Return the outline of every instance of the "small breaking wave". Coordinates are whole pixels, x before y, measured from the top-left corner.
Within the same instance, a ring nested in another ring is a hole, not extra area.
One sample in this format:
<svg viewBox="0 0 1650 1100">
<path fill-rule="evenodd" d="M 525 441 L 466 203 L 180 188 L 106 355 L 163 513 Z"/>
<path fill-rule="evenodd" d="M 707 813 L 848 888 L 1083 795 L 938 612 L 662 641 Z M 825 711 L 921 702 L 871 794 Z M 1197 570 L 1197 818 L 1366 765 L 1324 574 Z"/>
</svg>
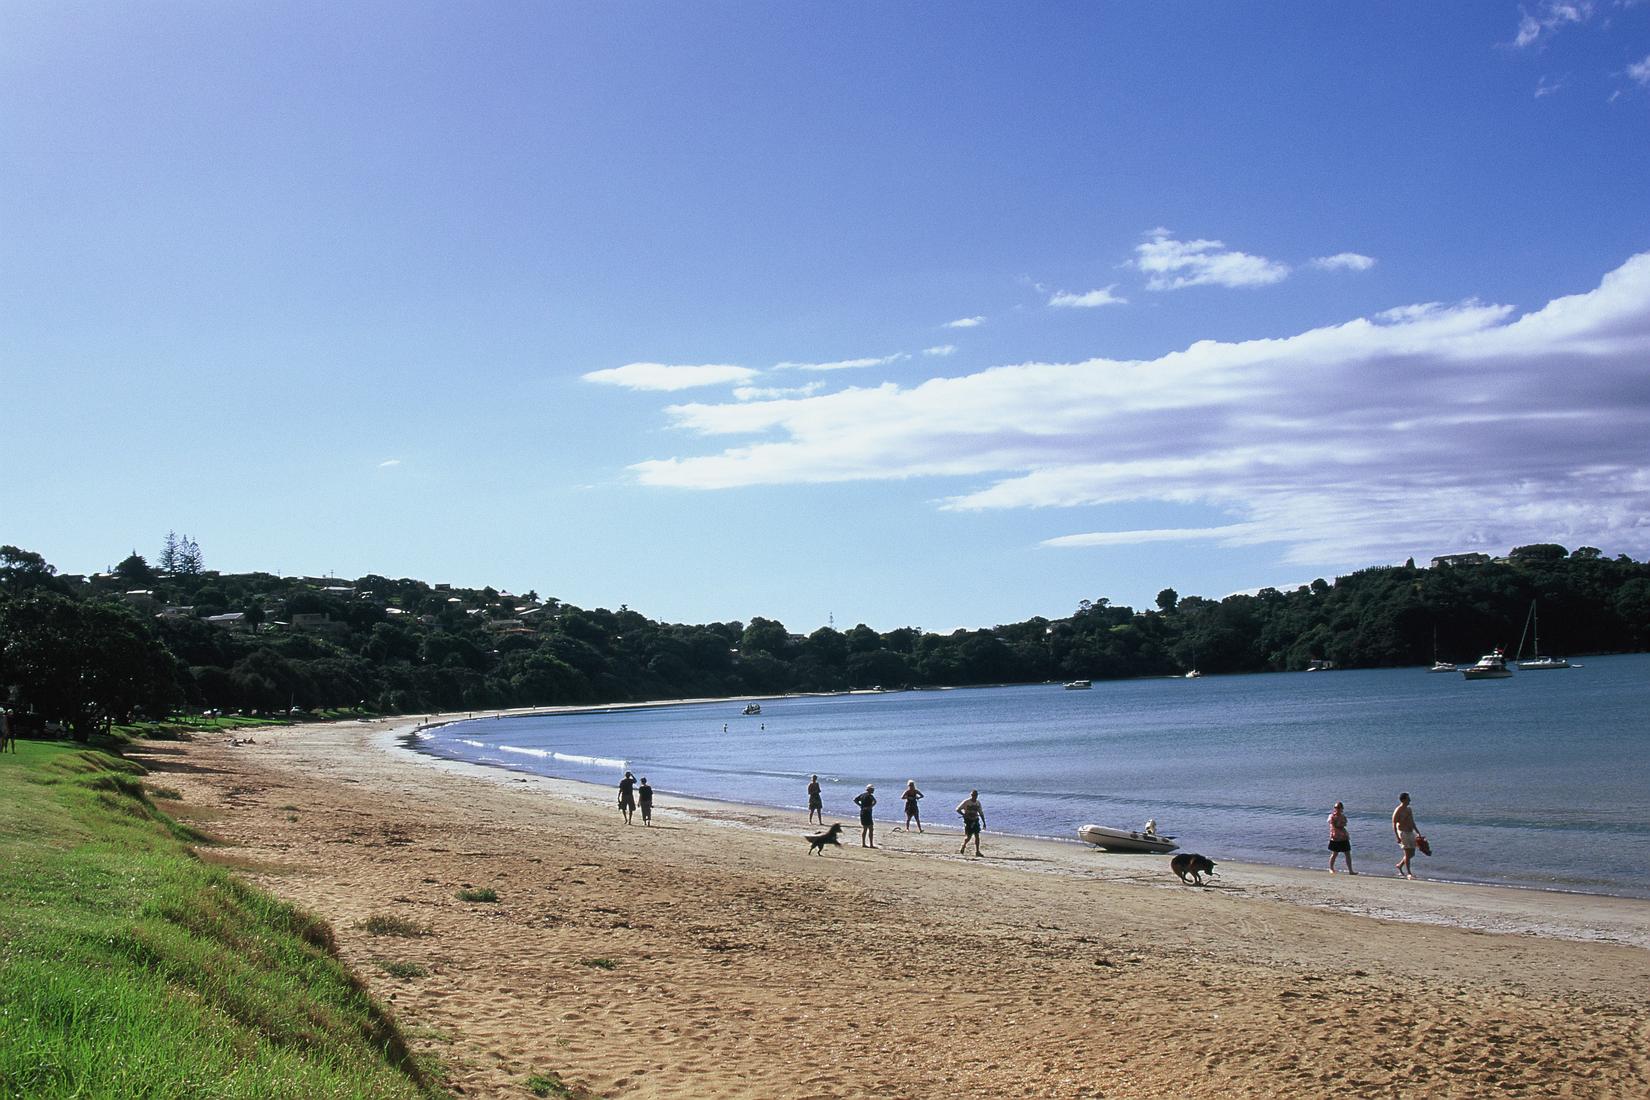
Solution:
<svg viewBox="0 0 1650 1100">
<path fill-rule="evenodd" d="M 499 751 L 527 755 L 542 759 L 547 759 L 551 757 L 551 753 L 545 750 L 539 749 L 502 745 L 498 747 Z"/>
<path fill-rule="evenodd" d="M 590 766 L 622 769 L 626 767 L 626 760 L 620 759 L 606 758 L 553 752 L 549 754 L 552 759 L 568 763 L 582 764 Z"/>
</svg>

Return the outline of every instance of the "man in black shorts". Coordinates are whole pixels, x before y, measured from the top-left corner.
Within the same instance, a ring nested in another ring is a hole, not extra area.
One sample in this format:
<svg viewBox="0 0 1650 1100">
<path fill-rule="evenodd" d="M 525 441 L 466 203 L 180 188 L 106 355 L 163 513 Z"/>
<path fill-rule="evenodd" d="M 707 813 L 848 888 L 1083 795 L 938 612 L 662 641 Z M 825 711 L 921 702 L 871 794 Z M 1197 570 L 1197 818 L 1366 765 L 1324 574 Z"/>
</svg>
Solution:
<svg viewBox="0 0 1650 1100">
<path fill-rule="evenodd" d="M 817 816 L 818 824 L 823 825 L 822 794 L 817 774 L 811 776 L 810 782 L 807 788 L 809 817 L 810 824 L 815 822 Z"/>
<path fill-rule="evenodd" d="M 976 789 L 971 791 L 970 796 L 957 806 L 956 812 L 963 817 L 965 833 L 965 837 L 959 854 L 966 854 L 969 838 L 973 840 L 976 856 L 980 856 L 980 835 L 984 825 L 985 815 L 978 796 L 980 792 Z"/>
</svg>

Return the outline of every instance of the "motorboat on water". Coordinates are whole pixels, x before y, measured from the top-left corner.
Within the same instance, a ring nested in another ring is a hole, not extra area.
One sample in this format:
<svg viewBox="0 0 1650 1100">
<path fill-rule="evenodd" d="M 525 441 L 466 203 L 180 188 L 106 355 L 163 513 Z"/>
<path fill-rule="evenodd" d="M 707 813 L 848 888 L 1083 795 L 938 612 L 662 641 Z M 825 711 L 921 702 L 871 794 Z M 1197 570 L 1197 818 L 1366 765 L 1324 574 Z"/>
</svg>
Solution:
<svg viewBox="0 0 1650 1100">
<path fill-rule="evenodd" d="M 1507 666 L 1503 650 L 1497 648 L 1490 653 L 1482 656 L 1476 664 L 1459 670 L 1466 680 L 1509 678 L 1514 674 Z"/>
<path fill-rule="evenodd" d="M 1204 674 L 1199 670 L 1194 668 L 1185 673 L 1183 678 L 1192 679 L 1201 678 Z"/>
<path fill-rule="evenodd" d="M 746 705 L 741 714 L 747 716 L 761 715 L 761 708 L 759 704 L 753 702 Z"/>
<path fill-rule="evenodd" d="M 1162 854 L 1177 850 L 1174 837 L 1157 833 L 1155 821 L 1148 821 L 1142 830 L 1121 830 L 1089 823 L 1079 828 L 1077 834 L 1080 840 L 1110 852 L 1143 853 Z"/>
<path fill-rule="evenodd" d="M 1088 690 L 1092 688 L 1092 682 L 1087 679 L 1080 679 L 1064 683 L 1064 690 Z"/>
<path fill-rule="evenodd" d="M 1429 671 L 1432 673 L 1446 673 L 1459 671 L 1459 667 L 1455 663 L 1438 660 L 1433 663 Z"/>
</svg>

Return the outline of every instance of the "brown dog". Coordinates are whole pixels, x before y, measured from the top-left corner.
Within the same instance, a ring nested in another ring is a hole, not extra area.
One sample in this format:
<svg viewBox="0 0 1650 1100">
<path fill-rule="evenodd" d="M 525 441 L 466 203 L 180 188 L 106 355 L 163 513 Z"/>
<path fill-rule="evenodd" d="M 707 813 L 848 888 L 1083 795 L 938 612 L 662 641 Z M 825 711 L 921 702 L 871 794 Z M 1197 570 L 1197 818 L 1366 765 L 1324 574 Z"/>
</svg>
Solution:
<svg viewBox="0 0 1650 1100">
<path fill-rule="evenodd" d="M 823 854 L 823 849 L 827 844 L 840 847 L 839 835 L 842 827 L 840 823 L 834 823 L 822 832 L 813 834 L 809 834 L 805 837 L 810 845 L 810 854 Z"/>
<path fill-rule="evenodd" d="M 1184 884 L 1204 886 L 1203 875 L 1216 876 L 1215 863 L 1203 855 L 1194 853 L 1182 853 L 1171 858 L 1171 869 Z"/>
</svg>

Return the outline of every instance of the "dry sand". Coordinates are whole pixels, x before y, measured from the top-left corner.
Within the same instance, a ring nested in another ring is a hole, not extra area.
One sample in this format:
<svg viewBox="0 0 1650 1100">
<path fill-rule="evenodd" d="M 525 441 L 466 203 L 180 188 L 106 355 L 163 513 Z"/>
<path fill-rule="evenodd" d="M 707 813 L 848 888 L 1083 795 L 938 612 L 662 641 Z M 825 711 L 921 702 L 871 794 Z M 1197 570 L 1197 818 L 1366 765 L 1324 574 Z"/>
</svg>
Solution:
<svg viewBox="0 0 1650 1100">
<path fill-rule="evenodd" d="M 162 805 L 229 843 L 200 853 L 332 922 L 346 960 L 395 1011 L 416 1047 L 444 1058 L 453 1091 L 465 1096 L 525 1096 L 528 1074 L 549 1071 L 596 1097 L 735 1097 L 1650 1096 L 1650 903 L 1384 878 L 1386 847 L 1366 844 L 1357 878 L 1224 863 L 1215 889 L 1184 888 L 1167 872 L 1167 857 L 1105 856 L 1079 846 L 985 836 L 985 859 L 958 858 L 956 831 L 909 834 L 879 822 L 879 851 L 862 850 L 849 812 L 843 849 L 809 857 L 800 814 L 661 798 L 653 829 L 623 825 L 606 789 L 433 760 L 398 748 L 390 724 L 344 723 L 254 733 L 254 743 L 147 744 L 137 753 L 182 800 Z M 360 925 L 374 915 L 412 920 L 430 933 L 412 938 L 368 934 Z M 464 887 L 496 889 L 497 904 L 460 901 Z M 419 963 L 426 976 L 392 978 L 385 962 Z"/>
</svg>

